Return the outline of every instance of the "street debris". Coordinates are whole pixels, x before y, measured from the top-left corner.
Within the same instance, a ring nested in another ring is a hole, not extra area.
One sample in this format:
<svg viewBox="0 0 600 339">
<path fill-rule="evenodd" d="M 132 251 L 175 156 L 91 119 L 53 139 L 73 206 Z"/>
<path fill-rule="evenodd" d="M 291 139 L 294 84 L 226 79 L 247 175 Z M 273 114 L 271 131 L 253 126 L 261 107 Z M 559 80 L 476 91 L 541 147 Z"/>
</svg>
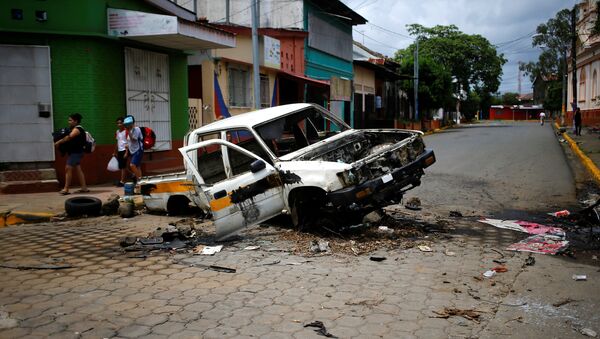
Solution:
<svg viewBox="0 0 600 339">
<path fill-rule="evenodd" d="M 567 298 L 552 304 L 555 307 L 560 307 L 564 305 L 569 304 L 569 303 L 579 301 L 569 298 Z"/>
<path fill-rule="evenodd" d="M 446 256 L 455 256 L 456 254 L 456 253 L 451 251 L 445 250 L 444 253 Z"/>
<path fill-rule="evenodd" d="M 433 252 L 433 250 L 428 246 L 423 245 L 419 245 L 418 248 L 420 251 L 425 252 Z"/>
<path fill-rule="evenodd" d="M 394 230 L 386 226 L 379 226 L 378 229 L 379 232 L 386 233 L 393 233 L 394 231 Z"/>
<path fill-rule="evenodd" d="M 525 264 L 527 266 L 533 266 L 535 263 L 535 258 L 531 256 L 530 255 L 527 259 L 526 257 Z"/>
<path fill-rule="evenodd" d="M 208 269 L 215 271 L 226 273 L 236 273 L 236 269 L 222 266 L 214 265 L 209 265 L 193 263 L 188 265 L 191 267 L 196 267 Z"/>
<path fill-rule="evenodd" d="M 257 245 L 255 246 L 247 246 L 243 249 L 246 250 L 256 250 L 260 248 L 261 247 Z"/>
<path fill-rule="evenodd" d="M 565 233 L 563 229 L 525 221 L 491 219 L 487 218 L 478 221 L 499 228 L 512 230 L 530 234 L 533 235 L 521 241 L 507 247 L 507 250 L 528 252 L 544 254 L 550 254 L 554 255 L 562 251 L 567 247 L 569 243 L 565 238 Z"/>
<path fill-rule="evenodd" d="M 304 327 L 315 327 L 314 331 L 319 335 L 331 338 L 337 338 L 339 337 L 335 336 L 328 332 L 323 322 L 319 321 L 315 321 L 308 324 L 305 324 Z"/>
<path fill-rule="evenodd" d="M 133 201 L 120 199 L 118 209 L 118 214 L 123 218 L 131 218 L 135 216 L 135 208 L 134 210 L 135 205 L 134 205 Z"/>
<path fill-rule="evenodd" d="M 588 328 L 582 328 L 580 331 L 581 334 L 591 337 L 597 337 L 597 333 L 593 330 Z"/>
<path fill-rule="evenodd" d="M 498 267 L 494 267 L 492 270 L 498 273 L 503 273 L 508 271 L 508 269 L 504 266 L 496 266 Z"/>
<path fill-rule="evenodd" d="M 459 211 L 450 211 L 449 214 L 450 217 L 457 217 L 455 218 L 463 217 L 462 213 Z"/>
<path fill-rule="evenodd" d="M 573 273 L 572 278 L 573 280 L 578 281 L 586 281 L 587 279 L 587 275 L 581 274 L 582 275 L 574 274 Z"/>
<path fill-rule="evenodd" d="M 331 250 L 330 245 L 329 247 L 329 242 L 324 240 L 312 240 L 309 245 L 310 251 L 313 253 L 330 252 Z"/>
<path fill-rule="evenodd" d="M 559 218 L 569 216 L 571 213 L 567 210 L 566 209 L 564 210 L 558 211 L 550 213 L 547 213 L 550 215 Z"/>
<path fill-rule="evenodd" d="M 507 250 L 527 252 L 543 254 L 549 254 L 554 255 L 562 251 L 567 247 L 569 242 L 567 240 L 563 240 L 563 238 L 553 236 L 545 235 L 534 235 L 521 241 L 511 245 L 507 247 Z"/>
<path fill-rule="evenodd" d="M 412 197 L 406 202 L 405 207 L 410 210 L 420 210 L 421 208 L 421 202 L 419 198 L 417 197 Z"/>
<path fill-rule="evenodd" d="M 497 272 L 493 270 L 489 270 L 483 273 L 483 275 L 484 277 L 489 278 L 493 277 L 496 273 Z"/>
<path fill-rule="evenodd" d="M 214 249 L 210 246 L 213 241 L 211 237 L 207 236 L 208 232 L 204 229 L 208 223 L 196 223 L 192 218 L 186 218 L 169 224 L 164 227 L 159 227 L 150 233 L 145 237 L 137 237 L 129 236 L 120 239 L 120 245 L 126 252 L 141 251 L 170 250 L 188 250 L 193 253 L 198 254 L 202 254 L 202 249 L 198 245 L 208 247 L 204 252 L 210 254 Z"/>
<path fill-rule="evenodd" d="M 383 219 L 384 215 L 381 211 L 377 210 L 376 210 L 369 213 L 363 217 L 362 222 L 364 224 L 373 224 L 378 223 Z"/>
<path fill-rule="evenodd" d="M 371 261 L 380 262 L 386 260 L 387 258 L 383 256 L 372 256 L 369 258 Z"/>
<path fill-rule="evenodd" d="M 441 311 L 433 311 L 433 313 L 437 315 L 430 317 L 437 318 L 442 318 L 447 319 L 451 316 L 460 316 L 466 319 L 474 322 L 479 323 L 480 313 L 484 312 L 471 309 L 467 309 L 463 310 L 464 309 L 450 308 L 446 307 Z"/>
<path fill-rule="evenodd" d="M 192 251 L 192 253 L 196 254 L 205 255 L 213 255 L 221 251 L 223 247 L 223 245 L 212 246 L 202 245 L 197 245 Z"/>
<path fill-rule="evenodd" d="M 142 245 L 149 245 L 162 244 L 164 241 L 165 240 L 161 237 L 149 237 L 147 238 L 140 238 L 138 239 Z"/>
<path fill-rule="evenodd" d="M 101 214 L 104 215 L 113 215 L 118 214 L 120 196 L 118 194 L 112 193 L 106 201 L 102 205 L 101 210 Z"/>
</svg>

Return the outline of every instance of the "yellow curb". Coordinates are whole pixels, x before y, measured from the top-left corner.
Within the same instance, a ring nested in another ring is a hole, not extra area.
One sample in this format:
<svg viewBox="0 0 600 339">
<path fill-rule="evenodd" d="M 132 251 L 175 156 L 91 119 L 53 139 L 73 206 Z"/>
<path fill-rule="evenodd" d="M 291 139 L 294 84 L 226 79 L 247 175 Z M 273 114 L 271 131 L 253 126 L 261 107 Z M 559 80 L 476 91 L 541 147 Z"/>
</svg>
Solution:
<svg viewBox="0 0 600 339">
<path fill-rule="evenodd" d="M 444 130 L 450 127 L 451 126 L 442 126 L 444 127 L 437 128 L 431 131 L 431 130 L 427 132 L 424 133 L 424 135 L 428 135 L 436 133 Z"/>
<path fill-rule="evenodd" d="M 40 212 L 14 211 L 8 211 L 0 214 L 0 227 L 4 227 L 13 225 L 29 223 L 33 223 L 50 221 L 55 215 L 54 213 Z"/>
<path fill-rule="evenodd" d="M 561 134 L 569 144 L 569 145 L 575 154 L 577 155 L 584 166 L 588 171 L 596 182 L 600 184 L 600 169 L 595 165 L 591 159 L 584 154 L 573 139 L 565 133 Z M 556 122 L 555 125 L 558 130 L 560 128 Z"/>
</svg>

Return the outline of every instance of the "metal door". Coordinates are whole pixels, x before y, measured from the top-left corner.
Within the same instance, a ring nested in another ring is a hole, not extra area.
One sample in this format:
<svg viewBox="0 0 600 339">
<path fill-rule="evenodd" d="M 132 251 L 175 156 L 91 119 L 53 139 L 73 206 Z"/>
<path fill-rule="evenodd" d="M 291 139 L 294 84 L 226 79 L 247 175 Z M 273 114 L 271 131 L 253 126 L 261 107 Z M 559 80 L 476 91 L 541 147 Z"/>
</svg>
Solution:
<svg viewBox="0 0 600 339">
<path fill-rule="evenodd" d="M 0 45 L 0 162 L 25 162 L 54 161 L 54 147 L 51 134 L 53 130 L 52 97 L 50 66 L 50 52 L 48 46 L 28 46 Z M 65 120 L 63 126 L 67 125 Z"/>
<path fill-rule="evenodd" d="M 127 97 L 127 113 L 134 116 L 138 126 L 147 126 L 153 129 L 156 135 L 156 143 L 152 150 L 171 150 L 171 144 L 170 88 L 169 81 L 169 64 L 168 55 L 131 48 L 125 48 L 126 79 Z"/>
<path fill-rule="evenodd" d="M 183 147 L 179 149 L 187 166 L 188 175 L 191 172 L 195 180 L 199 206 L 211 211 L 215 226 L 217 239 L 224 239 L 236 233 L 246 227 L 254 225 L 280 214 L 284 207 L 283 196 L 283 185 L 275 168 L 253 153 L 222 139 L 212 139 Z M 224 150 L 223 160 L 227 177 L 212 184 L 206 184 L 204 179 L 200 173 L 199 167 L 209 165 L 204 163 L 195 164 L 191 154 L 198 149 L 212 146 L 219 146 Z M 232 175 L 231 166 L 228 154 L 229 150 L 236 151 L 247 156 L 264 162 L 264 168 L 254 172 L 249 169 L 245 172 L 237 175 Z"/>
</svg>

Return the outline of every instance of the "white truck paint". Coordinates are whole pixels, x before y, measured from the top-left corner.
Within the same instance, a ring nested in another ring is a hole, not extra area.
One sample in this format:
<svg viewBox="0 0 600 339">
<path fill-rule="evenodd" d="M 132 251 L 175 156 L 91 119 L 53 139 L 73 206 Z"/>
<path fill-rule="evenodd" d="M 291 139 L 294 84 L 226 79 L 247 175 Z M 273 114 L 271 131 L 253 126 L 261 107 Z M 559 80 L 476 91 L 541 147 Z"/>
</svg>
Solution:
<svg viewBox="0 0 600 339">
<path fill-rule="evenodd" d="M 289 210 L 295 224 L 300 227 L 312 225 L 320 215 L 337 215 L 344 218 L 357 217 L 398 200 L 406 190 L 419 185 L 423 170 L 435 162 L 434 152 L 424 148 L 421 132 L 405 130 L 354 130 L 320 106 L 311 104 L 291 104 L 256 111 L 217 121 L 197 129 L 188 134 L 185 146 L 179 149 L 183 156 L 187 178 L 196 193 L 188 195 L 194 203 L 213 217 L 218 239 L 229 237 L 247 226 L 254 225 Z"/>
</svg>

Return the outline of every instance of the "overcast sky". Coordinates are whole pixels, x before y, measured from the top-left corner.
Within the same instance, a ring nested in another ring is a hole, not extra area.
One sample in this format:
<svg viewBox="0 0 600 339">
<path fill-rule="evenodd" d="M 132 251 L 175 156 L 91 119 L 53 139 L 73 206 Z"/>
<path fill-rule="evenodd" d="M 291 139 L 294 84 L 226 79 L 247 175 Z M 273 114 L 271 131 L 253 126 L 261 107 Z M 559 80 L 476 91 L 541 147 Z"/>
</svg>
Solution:
<svg viewBox="0 0 600 339">
<path fill-rule="evenodd" d="M 354 39 L 365 44 L 369 48 L 386 55 L 393 56 L 396 50 L 408 46 L 413 40 L 400 35 L 408 36 L 406 24 L 416 23 L 429 27 L 433 26 L 454 24 L 462 31 L 469 34 L 479 34 L 487 38 L 491 43 L 499 46 L 498 51 L 504 54 L 508 60 L 503 69 L 503 79 L 500 88 L 501 92 L 518 92 L 518 63 L 537 60 L 539 49 L 531 48 L 531 37 L 540 23 L 545 23 L 563 8 L 572 8 L 578 0 L 341 0 L 347 5 L 369 21 L 366 25 L 354 26 Z M 528 77 L 522 77 L 521 93 L 531 93 L 531 84 Z M 517 41 L 505 43 L 517 39 Z"/>
</svg>

